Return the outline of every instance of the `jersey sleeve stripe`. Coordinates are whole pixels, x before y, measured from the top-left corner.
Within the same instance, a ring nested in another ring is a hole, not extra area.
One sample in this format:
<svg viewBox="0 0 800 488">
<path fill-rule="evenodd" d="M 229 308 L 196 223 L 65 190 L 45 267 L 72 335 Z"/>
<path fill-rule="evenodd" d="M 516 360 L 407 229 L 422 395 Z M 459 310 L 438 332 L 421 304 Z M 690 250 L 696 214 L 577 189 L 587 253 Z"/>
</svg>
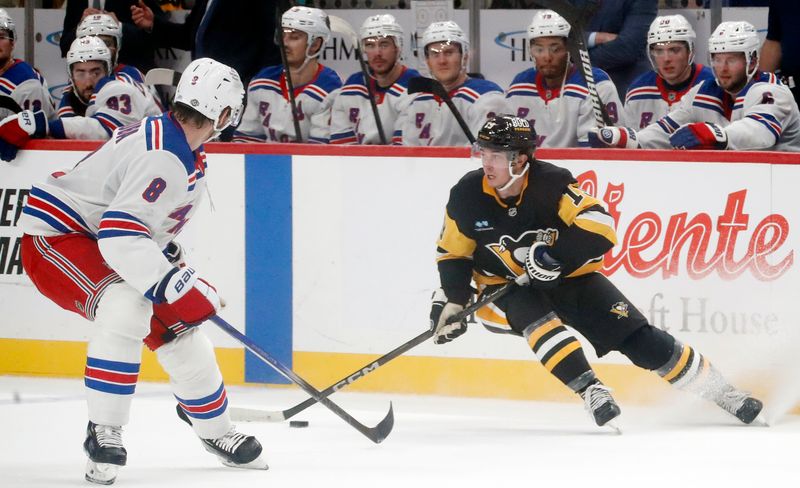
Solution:
<svg viewBox="0 0 800 488">
<path fill-rule="evenodd" d="M 596 234 L 601 235 L 616 245 L 617 241 L 615 229 L 615 224 L 613 218 L 609 215 L 599 211 L 590 210 L 580 213 L 575 219 L 574 224 L 583 229 Z"/>
<path fill-rule="evenodd" d="M 775 138 L 776 144 L 780 138 L 782 131 L 782 126 L 780 122 L 773 116 L 769 114 L 763 113 L 753 113 L 746 116 L 746 117 L 757 121 L 764 125 L 772 134 Z"/>
<path fill-rule="evenodd" d="M 237 131 L 232 139 L 232 142 L 243 143 L 262 143 L 266 141 L 266 136 L 261 137 L 248 135 Z"/>
<path fill-rule="evenodd" d="M 110 137 L 114 130 L 122 126 L 123 124 L 112 116 L 106 113 L 99 112 L 91 117 L 99 121 Z"/>
<path fill-rule="evenodd" d="M 106 211 L 100 220 L 98 237 L 99 239 L 128 236 L 137 236 L 151 238 L 151 233 L 147 226 L 134 216 L 125 212 L 115 211 Z"/>
</svg>

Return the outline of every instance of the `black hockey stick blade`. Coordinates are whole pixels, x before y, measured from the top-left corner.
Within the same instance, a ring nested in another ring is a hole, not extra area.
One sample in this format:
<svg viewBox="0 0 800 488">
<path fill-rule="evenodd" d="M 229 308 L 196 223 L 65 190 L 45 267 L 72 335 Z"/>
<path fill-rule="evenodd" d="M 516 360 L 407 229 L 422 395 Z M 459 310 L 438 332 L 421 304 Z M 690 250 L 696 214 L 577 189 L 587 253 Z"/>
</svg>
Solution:
<svg viewBox="0 0 800 488">
<path fill-rule="evenodd" d="M 146 73 L 144 80 L 146 85 L 160 85 L 173 86 L 177 87 L 179 81 L 182 73 L 168 68 L 153 68 Z"/>
<path fill-rule="evenodd" d="M 267 353 L 259 346 L 223 319 L 217 315 L 213 315 L 209 320 L 243 345 L 252 353 L 286 378 L 296 384 L 307 393 L 365 436 L 375 443 L 380 443 L 391 433 L 394 423 L 393 407 L 391 403 L 389 410 L 385 417 L 374 427 L 368 427 L 360 422 L 336 404 L 327 398 L 301 377 Z"/>
<path fill-rule="evenodd" d="M 434 327 L 425 331 L 381 357 L 359 369 L 335 383 L 321 392 L 321 396 L 326 397 L 363 377 L 420 344 L 426 341 L 434 335 Z M 230 410 L 232 421 L 261 421 L 278 422 L 287 420 L 300 412 L 317 403 L 317 399 L 312 397 L 288 409 L 280 411 L 267 411 L 263 410 L 232 407 Z M 506 295 L 518 286 L 525 286 L 529 281 L 528 275 L 523 274 L 516 280 L 482 296 L 479 300 L 447 320 L 448 324 L 462 321 L 484 306 Z"/>
</svg>

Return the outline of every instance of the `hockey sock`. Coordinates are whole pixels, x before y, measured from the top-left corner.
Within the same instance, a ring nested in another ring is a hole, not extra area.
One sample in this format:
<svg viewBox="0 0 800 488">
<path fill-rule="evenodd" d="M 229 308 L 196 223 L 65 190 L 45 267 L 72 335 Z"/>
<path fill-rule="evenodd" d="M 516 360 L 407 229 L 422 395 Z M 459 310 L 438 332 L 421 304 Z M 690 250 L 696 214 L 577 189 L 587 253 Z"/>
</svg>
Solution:
<svg viewBox="0 0 800 488">
<path fill-rule="evenodd" d="M 575 336 L 566 328 L 556 314 L 551 313 L 528 326 L 523 333 L 534 353 L 547 370 L 572 390 L 579 393 L 597 380 L 583 352 L 582 346 Z"/>
</svg>

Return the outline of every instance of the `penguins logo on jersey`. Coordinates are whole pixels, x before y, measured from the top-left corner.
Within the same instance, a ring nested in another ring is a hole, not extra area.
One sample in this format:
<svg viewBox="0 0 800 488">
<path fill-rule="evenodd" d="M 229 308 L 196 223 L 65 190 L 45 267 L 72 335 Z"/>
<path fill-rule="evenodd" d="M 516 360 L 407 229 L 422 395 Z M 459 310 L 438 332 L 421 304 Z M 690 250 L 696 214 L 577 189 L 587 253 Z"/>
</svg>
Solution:
<svg viewBox="0 0 800 488">
<path fill-rule="evenodd" d="M 524 265 L 528 250 L 533 243 L 538 242 L 544 242 L 551 246 L 556 240 L 558 236 L 558 230 L 550 228 L 544 230 L 540 229 L 527 231 L 522 234 L 517 238 L 506 235 L 500 237 L 499 242 L 487 244 L 485 247 L 495 255 L 511 273 L 511 277 L 515 277 L 524 273 Z"/>
<path fill-rule="evenodd" d="M 610 312 L 613 314 L 617 315 L 617 319 L 628 318 L 629 314 L 629 305 L 625 302 L 620 301 L 612 305 Z"/>
</svg>

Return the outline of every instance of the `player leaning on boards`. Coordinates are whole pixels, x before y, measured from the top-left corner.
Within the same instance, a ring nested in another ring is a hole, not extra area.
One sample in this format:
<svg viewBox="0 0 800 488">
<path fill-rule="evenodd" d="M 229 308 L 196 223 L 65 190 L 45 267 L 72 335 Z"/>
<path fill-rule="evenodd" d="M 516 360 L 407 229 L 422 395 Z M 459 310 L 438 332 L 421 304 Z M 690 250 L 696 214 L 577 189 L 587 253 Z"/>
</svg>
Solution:
<svg viewBox="0 0 800 488">
<path fill-rule="evenodd" d="M 331 37 L 330 22 L 326 13 L 320 9 L 307 7 L 293 7 L 282 14 L 281 23 L 286 62 L 296 102 L 297 118 L 301 142 L 327 143 L 329 138 L 329 120 L 334 91 L 341 87 L 339 75 L 333 70 L 320 64 L 318 60 L 325 45 Z M 247 91 L 247 104 L 243 118 L 233 137 L 233 142 L 294 142 L 298 139 L 295 131 L 291 97 L 288 90 L 287 71 L 282 64 L 264 68 L 250 81 Z"/>
<path fill-rule="evenodd" d="M 536 67 L 527 69 L 516 75 L 506 94 L 508 109 L 519 117 L 527 119 L 536 129 L 538 147 L 569 147 L 588 146 L 587 134 L 590 129 L 597 126 L 589 91 L 579 68 L 571 61 L 568 46 L 571 26 L 562 16 L 551 10 L 538 10 L 527 30 L 527 36 L 530 42 L 530 52 Z M 592 72 L 598 94 L 612 123 L 616 123 L 622 107 L 615 85 L 604 71 L 593 67 Z"/>
<path fill-rule="evenodd" d="M 473 134 L 483 125 L 488 118 L 507 111 L 502 89 L 496 83 L 483 79 L 468 77 L 467 72 L 470 45 L 467 37 L 459 25 L 452 21 L 444 21 L 431 23 L 423 33 L 421 43 L 427 65 L 433 78 L 439 82 L 448 93 L 454 105 Z M 414 146 L 467 146 L 470 142 L 458 123 L 456 118 L 442 99 L 432 93 L 422 92 L 413 95 L 407 108 L 401 115 L 402 120 L 397 123 L 402 131 L 400 135 L 403 145 Z"/>
<path fill-rule="evenodd" d="M 409 79 L 420 75 L 416 70 L 409 68 L 401 62 L 403 46 L 403 29 L 390 14 L 373 15 L 366 19 L 360 28 L 360 41 L 367 60 L 370 84 L 375 95 L 378 111 L 386 139 L 391 139 L 395 133 L 396 121 L 403 108 L 408 102 L 407 90 Z M 330 144 L 381 144 L 377 126 L 369 100 L 369 94 L 363 73 L 359 71 L 348 78 L 341 90 L 337 92 L 333 104 L 330 127 Z M 399 129 L 393 142 L 400 144 Z"/>
<path fill-rule="evenodd" d="M 690 23 L 681 15 L 658 16 L 651 24 L 647 36 L 649 60 L 654 70 L 643 74 L 631 83 L 625 99 L 624 116 L 625 125 L 635 128 L 645 128 L 654 121 L 661 119 L 676 107 L 684 95 L 693 87 L 707 80 L 713 81 L 713 71 L 708 67 L 694 62 L 694 44 L 696 35 Z"/>
<path fill-rule="evenodd" d="M 55 303 L 96 323 L 95 334 L 89 339 L 85 376 L 89 420 L 84 448 L 88 456 L 86 480 L 102 484 L 113 484 L 119 467 L 126 464 L 127 452 L 122 443 L 122 427 L 127 424 L 140 368 L 143 339 L 169 376 L 172 390 L 179 403 L 179 415 L 190 423 L 206 448 L 228 466 L 266 468 L 257 439 L 236 431 L 229 418 L 226 391 L 211 342 L 197 326 L 216 312 L 221 303 L 215 289 L 184 264 L 180 246 L 173 240 L 197 209 L 206 187 L 206 165 L 203 144 L 239 118 L 245 92 L 236 71 L 211 59 L 201 58 L 188 65 L 177 87 L 173 111 L 114 131 L 111 139 L 69 171 L 56 173 L 32 189 L 20 221 L 25 233 L 22 240 L 22 266 L 38 290 Z"/>
<path fill-rule="evenodd" d="M 594 347 L 599 358 L 616 349 L 639 367 L 654 371 L 672 385 L 707 398 L 745 423 L 751 423 L 762 409 L 762 402 L 731 386 L 703 355 L 652 325 L 600 271 L 604 255 L 617 243 L 613 219 L 599 201 L 581 190 L 569 171 L 534 158 L 535 134 L 527 120 L 504 114 L 487 122 L 479 132 L 472 157 L 483 166 L 466 174 L 451 190 L 437 250 L 441 288 L 435 292 L 431 312 L 436 344 L 446 343 L 466 332 L 466 322 L 446 325 L 447 319 L 462 310 L 472 295 L 470 282 L 473 278 L 480 293 L 488 293 L 527 272 L 530 282 L 478 311 L 475 316 L 491 331 L 523 336 L 546 369 L 583 398 L 599 426 L 619 414 L 619 409 L 589 366 L 578 340 L 564 327 L 565 322 L 583 335 Z"/>
<path fill-rule="evenodd" d="M 692 88 L 669 114 L 643 129 L 639 130 L 623 127 L 605 127 L 591 131 L 589 137 L 592 147 L 708 149 L 800 151 L 800 113 L 791 93 L 773 74 L 758 71 L 759 41 L 755 28 L 747 21 L 722 22 L 710 36 L 708 43 L 714 80 L 708 80 Z"/>
</svg>

